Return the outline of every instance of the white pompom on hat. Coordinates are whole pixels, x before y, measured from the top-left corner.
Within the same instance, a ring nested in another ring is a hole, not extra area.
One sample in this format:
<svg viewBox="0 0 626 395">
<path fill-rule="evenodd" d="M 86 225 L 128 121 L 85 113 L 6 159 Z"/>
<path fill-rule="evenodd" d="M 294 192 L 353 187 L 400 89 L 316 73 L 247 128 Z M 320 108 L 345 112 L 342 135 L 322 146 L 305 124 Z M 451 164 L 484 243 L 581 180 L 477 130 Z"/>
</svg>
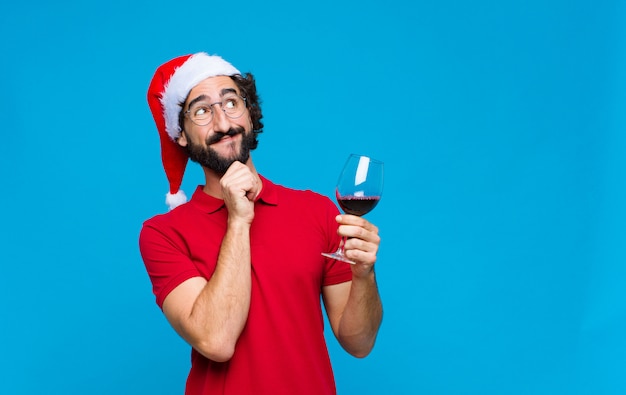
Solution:
<svg viewBox="0 0 626 395">
<path fill-rule="evenodd" d="M 237 69 L 219 56 L 211 55 L 202 52 L 191 55 L 180 56 L 169 61 L 157 68 L 148 89 L 148 102 L 160 136 L 162 161 L 170 187 L 166 197 L 166 204 L 172 209 L 181 204 L 185 203 L 187 199 L 184 193 L 180 188 L 188 159 L 186 152 L 177 144 L 176 139 L 180 136 L 179 115 L 182 110 L 182 106 L 190 91 L 199 83 L 207 78 L 217 76 L 231 76 L 241 74 Z"/>
</svg>

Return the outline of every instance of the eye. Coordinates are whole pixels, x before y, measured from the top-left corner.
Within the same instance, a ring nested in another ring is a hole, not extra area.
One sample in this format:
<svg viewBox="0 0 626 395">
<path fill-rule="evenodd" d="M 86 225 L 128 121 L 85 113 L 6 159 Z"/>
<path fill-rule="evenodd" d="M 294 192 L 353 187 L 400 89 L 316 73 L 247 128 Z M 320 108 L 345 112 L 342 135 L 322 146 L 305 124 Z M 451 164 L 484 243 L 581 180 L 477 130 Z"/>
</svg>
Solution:
<svg viewBox="0 0 626 395">
<path fill-rule="evenodd" d="M 191 112 L 194 117 L 203 117 L 208 115 L 212 112 L 209 106 L 201 105 L 194 108 L 193 108 Z"/>
<path fill-rule="evenodd" d="M 222 103 L 222 107 L 226 110 L 232 110 L 237 108 L 238 106 L 238 102 L 237 98 L 233 97 L 229 97 L 231 98 L 225 98 L 223 102 Z"/>
</svg>

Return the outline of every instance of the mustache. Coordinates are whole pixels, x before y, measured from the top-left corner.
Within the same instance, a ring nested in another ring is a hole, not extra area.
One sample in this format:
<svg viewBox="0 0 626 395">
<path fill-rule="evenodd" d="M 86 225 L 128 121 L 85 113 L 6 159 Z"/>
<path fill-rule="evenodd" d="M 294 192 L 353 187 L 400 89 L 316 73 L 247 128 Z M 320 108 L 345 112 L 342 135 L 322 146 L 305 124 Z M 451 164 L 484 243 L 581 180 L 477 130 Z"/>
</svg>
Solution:
<svg viewBox="0 0 626 395">
<path fill-rule="evenodd" d="M 226 132 L 217 132 L 207 138 L 206 142 L 207 146 L 218 142 L 225 137 L 232 137 L 237 135 L 238 134 L 243 134 L 245 130 L 242 126 L 237 128 L 231 128 Z"/>
</svg>

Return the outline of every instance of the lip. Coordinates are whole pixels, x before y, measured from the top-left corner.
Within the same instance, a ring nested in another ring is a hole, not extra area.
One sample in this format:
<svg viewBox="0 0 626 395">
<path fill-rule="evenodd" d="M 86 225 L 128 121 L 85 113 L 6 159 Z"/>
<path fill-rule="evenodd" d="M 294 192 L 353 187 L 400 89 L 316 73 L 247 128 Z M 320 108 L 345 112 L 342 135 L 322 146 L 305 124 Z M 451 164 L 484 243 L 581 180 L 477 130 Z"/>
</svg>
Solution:
<svg viewBox="0 0 626 395">
<path fill-rule="evenodd" d="M 236 134 L 235 136 L 230 136 L 226 135 L 216 142 L 211 144 L 212 145 L 218 145 L 222 143 L 228 143 L 235 140 L 240 134 Z"/>
</svg>

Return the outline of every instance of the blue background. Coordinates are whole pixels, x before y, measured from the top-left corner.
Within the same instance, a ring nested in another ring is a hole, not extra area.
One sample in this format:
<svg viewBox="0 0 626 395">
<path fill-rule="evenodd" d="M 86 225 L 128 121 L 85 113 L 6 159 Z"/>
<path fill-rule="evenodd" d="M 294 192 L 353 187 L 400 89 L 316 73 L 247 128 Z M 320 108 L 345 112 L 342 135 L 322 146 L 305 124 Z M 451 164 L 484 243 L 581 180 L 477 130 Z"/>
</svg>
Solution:
<svg viewBox="0 0 626 395">
<path fill-rule="evenodd" d="M 163 210 L 167 185 L 160 161 L 157 133 L 144 96 L 155 67 L 175 56 L 200 51 L 220 54 L 240 69 L 254 73 L 264 105 L 265 132 L 253 156 L 258 169 L 275 182 L 332 196 L 336 176 L 349 152 L 368 154 L 387 163 L 384 199 L 368 217 L 381 228 L 382 242 L 377 269 L 386 314 L 375 351 L 363 361 L 346 355 L 328 338 L 340 394 L 626 394 L 626 177 L 626 3 L 618 0 L 438 1 L 189 2 L 109 1 L 23 2 L 0 6 L 1 87 L 0 112 L 3 121 L 0 154 L 2 222 L 0 276 L 0 394 L 181 394 L 188 367 L 188 347 L 178 338 L 157 309 L 136 243 L 142 221 Z M 194 163 L 187 171 L 183 188 L 189 193 L 204 179 Z"/>
</svg>

